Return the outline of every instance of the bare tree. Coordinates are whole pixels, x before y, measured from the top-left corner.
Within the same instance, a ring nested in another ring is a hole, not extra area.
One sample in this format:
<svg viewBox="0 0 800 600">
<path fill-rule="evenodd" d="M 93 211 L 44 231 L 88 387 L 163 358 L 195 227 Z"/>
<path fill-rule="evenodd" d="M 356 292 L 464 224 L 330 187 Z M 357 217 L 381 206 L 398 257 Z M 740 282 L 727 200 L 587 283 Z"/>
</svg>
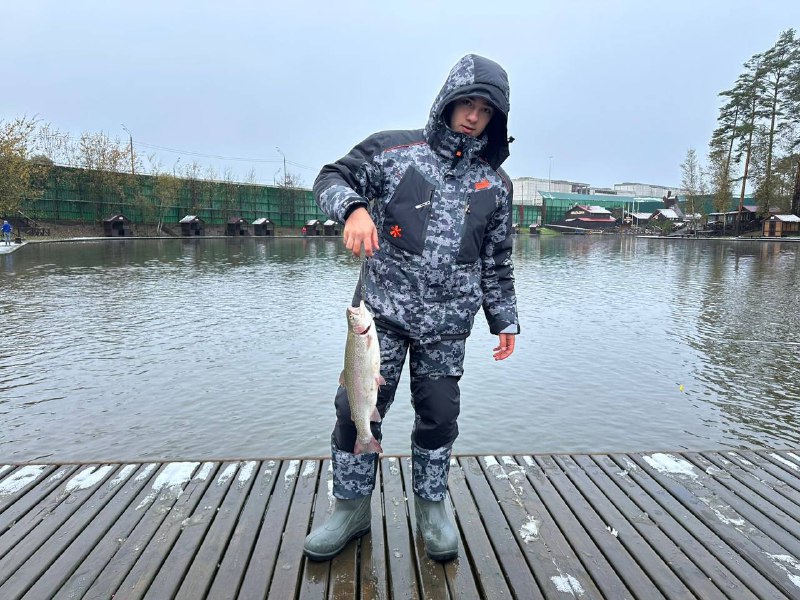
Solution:
<svg viewBox="0 0 800 600">
<path fill-rule="evenodd" d="M 681 165 L 681 174 L 682 172 L 681 184 L 686 196 L 686 206 L 689 210 L 691 222 L 696 235 L 697 212 L 701 203 L 701 195 L 705 189 L 704 176 L 697 159 L 696 152 L 692 147 L 687 152 L 684 162 Z"/>
</svg>

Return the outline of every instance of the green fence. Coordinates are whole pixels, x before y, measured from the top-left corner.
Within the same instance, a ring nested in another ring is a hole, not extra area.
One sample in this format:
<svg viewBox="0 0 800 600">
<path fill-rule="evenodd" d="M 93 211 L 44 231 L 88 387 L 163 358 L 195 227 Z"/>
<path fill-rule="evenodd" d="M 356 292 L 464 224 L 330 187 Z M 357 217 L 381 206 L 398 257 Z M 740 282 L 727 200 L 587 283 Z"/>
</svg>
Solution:
<svg viewBox="0 0 800 600">
<path fill-rule="evenodd" d="M 135 223 L 154 224 L 160 221 L 166 225 L 175 224 L 186 215 L 197 215 L 210 225 L 224 225 L 232 216 L 251 221 L 265 217 L 281 228 L 299 228 L 309 221 L 316 219 L 324 222 L 328 218 L 318 208 L 310 190 L 272 186 L 182 178 L 165 175 L 139 175 L 56 166 L 51 169 L 41 199 L 24 201 L 22 211 L 34 220 L 48 222 L 78 222 L 99 223 L 115 214 L 123 214 Z M 610 210 L 623 208 L 627 211 L 652 212 L 665 205 L 659 200 L 636 200 L 626 197 L 611 197 L 548 193 L 542 206 L 513 205 L 512 221 L 523 229 L 535 223 L 550 224 L 562 221 L 567 210 L 580 203 L 601 206 Z M 705 196 L 698 199 L 705 212 L 711 212 L 711 197 Z M 731 206 L 735 209 L 739 200 L 732 197 Z M 751 203 L 752 199 L 748 196 L 745 203 Z"/>
<path fill-rule="evenodd" d="M 166 175 L 155 176 L 126 174 L 65 167 L 53 167 L 40 199 L 23 201 L 22 211 L 33 220 L 55 222 L 87 222 L 98 223 L 115 214 L 123 214 L 135 223 L 154 223 L 177 224 L 180 219 L 189 214 L 201 217 L 207 224 L 221 225 L 234 216 L 251 221 L 265 216 L 279 227 L 298 228 L 314 218 L 324 221 L 328 219 L 318 208 L 310 190 L 238 183 L 179 178 Z"/>
</svg>

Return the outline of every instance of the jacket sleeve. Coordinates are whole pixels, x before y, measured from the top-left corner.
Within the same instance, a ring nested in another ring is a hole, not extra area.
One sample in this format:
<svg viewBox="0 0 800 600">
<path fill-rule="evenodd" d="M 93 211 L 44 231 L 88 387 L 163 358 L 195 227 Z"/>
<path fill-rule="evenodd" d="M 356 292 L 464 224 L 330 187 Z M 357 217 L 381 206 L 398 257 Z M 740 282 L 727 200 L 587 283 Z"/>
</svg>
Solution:
<svg viewBox="0 0 800 600">
<path fill-rule="evenodd" d="M 380 196 L 382 188 L 382 170 L 377 163 L 381 150 L 378 140 L 380 134 L 374 134 L 354 147 L 347 155 L 333 163 L 324 166 L 314 182 L 313 190 L 316 201 L 321 210 L 333 220 L 344 223 L 350 211 L 359 206 L 367 207 L 370 200 Z"/>
<path fill-rule="evenodd" d="M 503 172 L 503 179 L 506 185 L 505 196 L 499 208 L 493 214 L 488 225 L 482 252 L 482 272 L 481 285 L 484 296 L 483 309 L 492 334 L 507 333 L 518 334 L 520 330 L 517 311 L 512 257 L 511 218 L 513 192 L 511 183 Z"/>
</svg>

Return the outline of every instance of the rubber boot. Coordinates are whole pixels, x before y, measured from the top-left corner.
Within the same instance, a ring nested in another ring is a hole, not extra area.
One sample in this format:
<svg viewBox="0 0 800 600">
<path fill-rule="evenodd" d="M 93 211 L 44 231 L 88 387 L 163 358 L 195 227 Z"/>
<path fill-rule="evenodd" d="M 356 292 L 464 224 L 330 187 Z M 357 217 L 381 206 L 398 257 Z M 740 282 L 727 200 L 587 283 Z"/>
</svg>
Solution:
<svg viewBox="0 0 800 600">
<path fill-rule="evenodd" d="M 417 528 L 420 532 L 423 539 L 427 555 L 432 559 L 438 561 L 447 561 L 456 557 L 458 553 L 458 535 L 454 525 L 451 521 L 445 506 L 445 501 L 433 501 L 424 499 L 415 494 L 414 499 Z"/>
<path fill-rule="evenodd" d="M 304 554 L 310 559 L 316 561 L 324 561 L 332 559 L 343 550 L 350 540 L 358 538 L 370 532 L 371 518 L 371 495 L 350 500 L 336 499 L 333 513 L 325 524 L 313 530 L 306 538 L 304 544 Z"/>
</svg>

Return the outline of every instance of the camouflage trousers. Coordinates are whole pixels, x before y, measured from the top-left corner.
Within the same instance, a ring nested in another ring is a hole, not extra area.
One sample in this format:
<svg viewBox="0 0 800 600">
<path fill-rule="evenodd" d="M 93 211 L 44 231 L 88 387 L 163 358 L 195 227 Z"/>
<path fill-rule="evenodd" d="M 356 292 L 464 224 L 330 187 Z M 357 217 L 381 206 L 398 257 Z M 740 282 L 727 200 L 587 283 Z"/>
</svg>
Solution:
<svg viewBox="0 0 800 600">
<path fill-rule="evenodd" d="M 414 493 L 428 500 L 439 501 L 445 497 L 451 447 L 458 434 L 457 420 L 460 409 L 460 394 L 458 382 L 463 372 L 463 362 L 466 339 L 444 340 L 429 344 L 422 344 L 394 332 L 378 328 L 378 334 L 381 350 L 381 373 L 387 383 L 379 389 L 377 408 L 381 417 L 385 417 L 394 399 L 397 387 L 407 354 L 409 356 L 411 397 L 415 418 L 411 438 L 412 460 L 412 474 Z M 351 499 L 369 495 L 374 489 L 378 455 L 374 454 L 352 455 L 357 432 L 352 421 L 346 389 L 340 386 L 335 399 L 337 420 L 332 436 L 333 492 L 336 498 Z M 381 423 L 372 423 L 373 434 L 380 442 L 382 438 Z"/>
</svg>

